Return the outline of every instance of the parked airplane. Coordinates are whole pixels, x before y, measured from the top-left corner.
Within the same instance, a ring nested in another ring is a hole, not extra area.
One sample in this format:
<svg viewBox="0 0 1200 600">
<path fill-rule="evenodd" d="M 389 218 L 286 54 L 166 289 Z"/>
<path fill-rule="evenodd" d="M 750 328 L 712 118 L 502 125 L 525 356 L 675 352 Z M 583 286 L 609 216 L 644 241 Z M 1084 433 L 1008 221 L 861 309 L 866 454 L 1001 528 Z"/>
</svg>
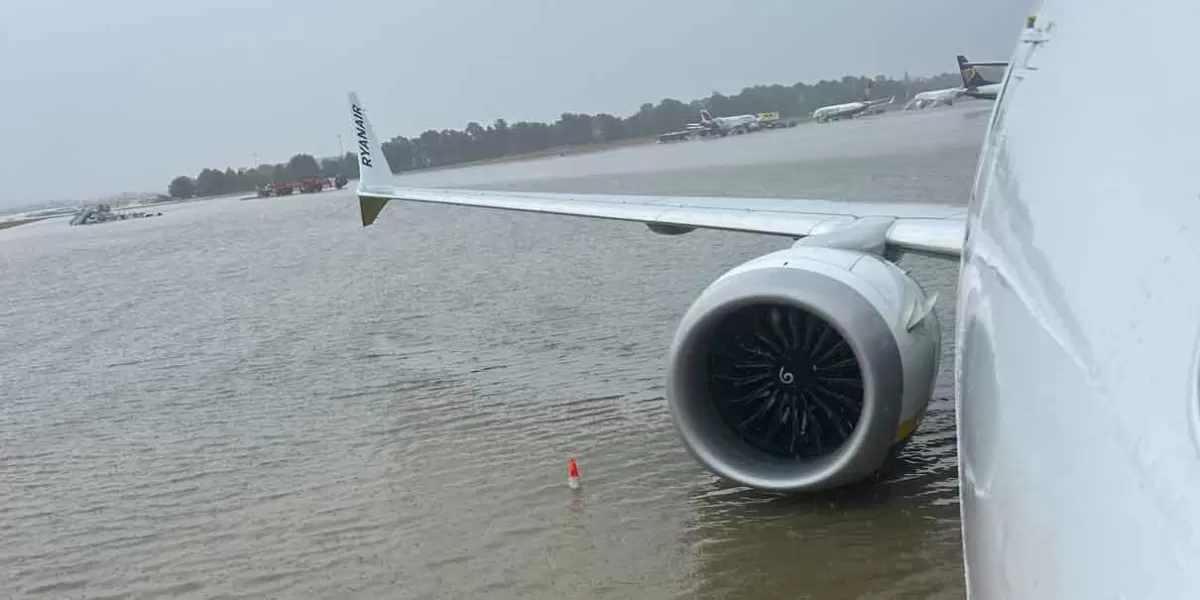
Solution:
<svg viewBox="0 0 1200 600">
<path fill-rule="evenodd" d="M 957 98 L 965 93 L 964 88 L 955 87 L 921 92 L 913 96 L 904 106 L 904 110 L 921 109 L 942 105 L 951 106 Z"/>
<path fill-rule="evenodd" d="M 713 129 L 722 134 L 733 133 L 744 133 L 758 129 L 761 124 L 758 115 L 747 114 L 713 118 L 708 110 L 702 110 L 700 114 L 701 118 L 701 125 Z"/>
<path fill-rule="evenodd" d="M 1002 83 L 986 79 L 978 72 L 977 67 L 1008 67 L 1008 61 L 993 61 L 971 62 L 963 55 L 958 55 L 957 60 L 964 87 L 963 94 L 976 98 L 985 99 L 996 99 L 1002 87 Z"/>
<path fill-rule="evenodd" d="M 889 104 L 894 100 L 894 96 L 886 100 L 868 100 L 825 106 L 816 109 L 812 114 L 812 118 L 819 122 L 823 122 L 848 118 L 852 118 L 874 108 Z"/>
<path fill-rule="evenodd" d="M 977 67 L 1007 67 L 1008 61 L 995 61 L 969 62 L 964 55 L 959 55 L 957 59 L 964 87 L 947 88 L 922 92 L 917 94 L 904 105 L 905 110 L 919 109 L 942 105 L 952 105 L 955 100 L 963 96 L 985 99 L 995 99 L 1002 84 L 988 80 L 978 73 Z"/>
<path fill-rule="evenodd" d="M 666 396 L 673 420 L 688 450 L 707 468 L 731 481 L 763 490 L 799 491 L 833 487 L 866 478 L 893 456 L 918 426 L 938 369 L 940 329 L 932 298 L 892 260 L 909 252 L 960 260 L 954 365 L 964 557 L 968 594 L 988 598 L 1182 598 L 1200 594 L 1200 275 L 1199 173 L 1190 132 L 1200 130 L 1200 88 L 1176 77 L 1176 57 L 1200 54 L 1200 39 L 1191 34 L 1200 5 L 1169 0 L 1146 0 L 1140 4 L 1047 0 L 1048 11 L 1023 29 L 991 115 L 969 206 L 739 198 L 640 196 L 413 189 L 397 186 L 359 101 L 351 94 L 350 107 L 358 138 L 360 211 L 364 226 L 372 223 L 390 199 L 644 222 L 655 233 L 678 235 L 700 228 L 766 233 L 796 239 L 792 246 L 734 267 L 704 290 L 682 318 L 667 359 Z M 1120 94 L 1108 94 L 1112 64 L 1139 65 Z M 1174 93 L 1163 95 L 1153 82 L 1175 80 Z M 1126 119 L 1096 120 L 1108 114 L 1133 115 Z"/>
</svg>

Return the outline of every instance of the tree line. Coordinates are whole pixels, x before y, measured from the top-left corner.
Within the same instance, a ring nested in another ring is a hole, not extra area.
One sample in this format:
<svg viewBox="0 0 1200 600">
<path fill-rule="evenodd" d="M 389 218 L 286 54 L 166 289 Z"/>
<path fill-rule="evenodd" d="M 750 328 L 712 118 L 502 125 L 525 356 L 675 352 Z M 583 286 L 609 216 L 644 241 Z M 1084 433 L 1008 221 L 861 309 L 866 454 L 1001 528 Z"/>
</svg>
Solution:
<svg viewBox="0 0 1200 600">
<path fill-rule="evenodd" d="M 204 168 L 196 177 L 180 176 L 172 180 L 168 187 L 168 194 L 175 198 L 202 197 L 253 191 L 260 186 L 316 177 L 335 177 L 340 174 L 350 178 L 357 177 L 357 162 L 354 154 L 347 153 L 339 158 L 323 158 L 319 162 L 310 154 L 296 154 L 285 164 L 263 164 L 253 168 L 225 169 Z"/>
<path fill-rule="evenodd" d="M 929 77 L 894 79 L 880 75 L 873 78 L 846 76 L 839 80 L 824 80 L 815 84 L 761 85 L 746 88 L 736 95 L 727 96 L 715 91 L 707 97 L 686 103 L 669 97 L 655 103 L 643 103 L 637 112 L 623 118 L 605 113 L 594 114 L 564 113 L 553 123 L 523 121 L 511 124 L 500 118 L 487 127 L 473 120 L 462 130 L 428 130 L 414 138 L 398 136 L 382 143 L 382 149 L 393 171 L 401 172 L 536 152 L 556 147 L 596 144 L 652 136 L 682 128 L 686 122 L 698 120 L 699 110 L 706 109 L 715 116 L 770 112 L 779 112 L 782 119 L 806 116 L 818 107 L 861 99 L 868 92 L 871 98 L 896 97 L 899 101 L 922 91 L 962 85 L 959 73 L 947 73 Z M 254 191 L 258 186 L 320 176 L 357 178 L 357 162 L 353 152 L 340 157 L 317 159 L 307 154 L 296 154 L 285 164 L 265 164 L 252 168 L 203 169 L 196 177 L 180 176 L 170 182 L 167 193 L 175 199 Z"/>
</svg>

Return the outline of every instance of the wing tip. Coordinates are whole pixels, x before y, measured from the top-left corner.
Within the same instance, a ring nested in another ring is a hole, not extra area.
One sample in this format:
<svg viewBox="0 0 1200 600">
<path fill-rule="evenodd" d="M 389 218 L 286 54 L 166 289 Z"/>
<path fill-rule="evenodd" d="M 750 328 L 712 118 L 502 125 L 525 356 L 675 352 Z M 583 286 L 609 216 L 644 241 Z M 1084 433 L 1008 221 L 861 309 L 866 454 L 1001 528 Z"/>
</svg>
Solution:
<svg viewBox="0 0 1200 600">
<path fill-rule="evenodd" d="M 366 227 L 374 223 L 378 216 L 385 206 L 389 199 L 375 196 L 359 196 L 360 212 L 363 227 Z"/>
</svg>

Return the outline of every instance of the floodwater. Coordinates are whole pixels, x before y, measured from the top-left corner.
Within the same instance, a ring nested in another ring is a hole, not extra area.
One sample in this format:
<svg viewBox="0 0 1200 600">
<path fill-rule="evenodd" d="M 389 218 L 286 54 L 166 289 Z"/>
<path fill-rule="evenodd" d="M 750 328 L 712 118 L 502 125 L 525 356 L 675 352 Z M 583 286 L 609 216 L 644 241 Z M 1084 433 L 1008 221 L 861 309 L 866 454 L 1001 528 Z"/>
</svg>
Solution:
<svg viewBox="0 0 1200 600">
<path fill-rule="evenodd" d="M 167 206 L 157 218 L 70 228 L 61 218 L 0 231 L 0 561 L 0 597 L 792 598 L 954 598 L 963 596 L 951 372 L 955 264 L 911 257 L 901 264 L 929 289 L 939 291 L 944 353 L 937 399 L 898 468 L 881 483 L 805 498 L 776 497 L 722 483 L 693 462 L 677 440 L 664 403 L 663 361 L 675 324 L 698 293 L 725 269 L 788 244 L 777 237 L 702 231 L 679 237 L 657 236 L 637 224 L 422 205 L 391 205 L 371 228 L 361 229 L 351 194 L 341 192 L 261 200 L 224 199 Z M 710 141 L 636 147 L 589 155 L 405 176 L 414 185 L 465 185 L 514 189 L 888 199 L 965 203 L 991 104 L 979 102 L 923 113 L 897 114 Z M 567 489 L 566 461 L 578 457 L 584 487 Z"/>
</svg>

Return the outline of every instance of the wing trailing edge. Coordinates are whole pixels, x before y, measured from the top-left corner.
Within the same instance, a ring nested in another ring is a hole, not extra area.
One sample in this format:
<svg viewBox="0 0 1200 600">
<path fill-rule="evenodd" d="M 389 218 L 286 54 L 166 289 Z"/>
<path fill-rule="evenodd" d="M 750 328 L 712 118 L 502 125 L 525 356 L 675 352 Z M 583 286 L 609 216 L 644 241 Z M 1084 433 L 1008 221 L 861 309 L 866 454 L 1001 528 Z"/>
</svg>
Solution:
<svg viewBox="0 0 1200 600">
<path fill-rule="evenodd" d="M 515 192 L 462 189 L 422 189 L 397 186 L 379 142 L 355 93 L 349 95 L 352 122 L 358 146 L 359 179 L 357 189 L 363 226 L 372 225 L 389 200 L 394 200 L 639 222 L 656 231 L 679 232 L 699 228 L 785 236 L 797 239 L 849 229 L 862 229 L 866 223 L 882 233 L 882 243 L 889 249 L 952 257 L 960 256 L 965 233 L 966 207 L 927 203 L 856 202 L 821 199 L 710 197 Z"/>
</svg>

